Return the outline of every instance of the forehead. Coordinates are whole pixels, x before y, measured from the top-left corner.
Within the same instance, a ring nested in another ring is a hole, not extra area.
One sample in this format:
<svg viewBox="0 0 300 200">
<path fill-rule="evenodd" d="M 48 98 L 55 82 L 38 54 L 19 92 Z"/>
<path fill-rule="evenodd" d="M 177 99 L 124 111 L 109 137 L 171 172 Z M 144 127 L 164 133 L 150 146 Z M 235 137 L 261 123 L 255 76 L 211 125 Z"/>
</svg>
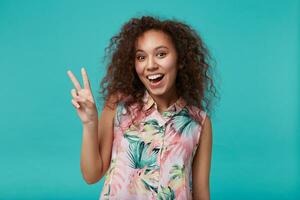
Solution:
<svg viewBox="0 0 300 200">
<path fill-rule="evenodd" d="M 157 30 L 151 30 L 147 31 L 137 38 L 135 45 L 136 49 L 142 49 L 149 50 L 153 49 L 158 46 L 165 46 L 168 48 L 174 48 L 172 41 L 169 35 L 161 31 Z"/>
</svg>

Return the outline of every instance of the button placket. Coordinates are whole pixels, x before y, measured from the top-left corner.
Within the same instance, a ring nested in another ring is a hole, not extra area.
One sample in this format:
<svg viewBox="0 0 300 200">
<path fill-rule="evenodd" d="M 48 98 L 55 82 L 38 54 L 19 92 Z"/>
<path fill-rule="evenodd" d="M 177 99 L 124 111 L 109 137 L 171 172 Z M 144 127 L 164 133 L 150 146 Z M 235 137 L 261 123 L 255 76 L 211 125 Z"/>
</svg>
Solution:
<svg viewBox="0 0 300 200">
<path fill-rule="evenodd" d="M 163 157 L 164 149 L 164 138 L 166 129 L 165 124 L 164 122 L 160 127 L 161 131 L 162 129 L 160 136 L 161 136 L 160 140 L 161 138 L 161 143 L 159 155 L 159 165 L 161 165 L 161 161 Z M 161 189 L 161 179 L 158 184 L 158 194 Z M 161 177 L 162 169 L 160 166 L 159 172 L 159 176 Z"/>
</svg>

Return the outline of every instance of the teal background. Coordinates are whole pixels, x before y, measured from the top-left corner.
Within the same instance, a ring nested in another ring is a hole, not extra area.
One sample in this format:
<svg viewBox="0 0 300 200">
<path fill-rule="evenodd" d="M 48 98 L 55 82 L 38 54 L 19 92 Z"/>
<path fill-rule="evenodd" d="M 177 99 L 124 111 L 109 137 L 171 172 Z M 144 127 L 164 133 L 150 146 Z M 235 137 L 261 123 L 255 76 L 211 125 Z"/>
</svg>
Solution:
<svg viewBox="0 0 300 200">
<path fill-rule="evenodd" d="M 213 152 L 211 174 L 211 196 L 213 200 L 222 199 L 239 200 L 244 199 L 300 199 L 299 183 L 300 149 L 300 112 L 299 29 L 300 22 L 299 9 L 299 2 L 295 0 L 277 1 L 243 0 L 211 1 L 82 1 L 26 1 L 0 0 L 0 37 L 1 97 L 0 184 L 0 199 L 98 199 L 103 185 L 103 180 L 93 185 L 85 184 L 80 172 L 80 159 L 82 128 L 80 121 L 71 103 L 70 89 L 74 88 L 66 72 L 70 68 L 81 81 L 80 68 L 85 66 L 89 75 L 94 95 L 98 96 L 99 83 L 105 72 L 105 66 L 102 60 L 104 49 L 112 36 L 118 32 L 121 25 L 133 16 L 152 14 L 169 18 L 174 17 L 191 25 L 199 31 L 216 61 L 217 83 L 221 96 L 212 116 L 213 130 Z M 100 112 L 102 104 L 97 103 Z"/>
</svg>

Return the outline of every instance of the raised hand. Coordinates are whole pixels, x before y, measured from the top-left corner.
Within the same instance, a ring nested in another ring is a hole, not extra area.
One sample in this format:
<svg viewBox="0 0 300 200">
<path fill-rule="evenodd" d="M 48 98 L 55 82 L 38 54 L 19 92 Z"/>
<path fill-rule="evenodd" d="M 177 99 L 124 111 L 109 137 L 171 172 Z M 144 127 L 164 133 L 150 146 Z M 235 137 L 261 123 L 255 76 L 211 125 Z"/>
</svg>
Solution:
<svg viewBox="0 0 300 200">
<path fill-rule="evenodd" d="M 71 94 L 73 98 L 72 101 L 71 99 L 73 105 L 76 109 L 79 116 L 83 124 L 87 124 L 96 122 L 98 119 L 98 114 L 94 99 L 92 94 L 90 85 L 88 77 L 86 70 L 83 67 L 81 70 L 84 86 L 84 88 L 81 87 L 80 84 L 74 75 L 70 70 L 67 71 L 68 75 L 73 83 L 75 87 L 76 88 L 71 90 Z"/>
</svg>

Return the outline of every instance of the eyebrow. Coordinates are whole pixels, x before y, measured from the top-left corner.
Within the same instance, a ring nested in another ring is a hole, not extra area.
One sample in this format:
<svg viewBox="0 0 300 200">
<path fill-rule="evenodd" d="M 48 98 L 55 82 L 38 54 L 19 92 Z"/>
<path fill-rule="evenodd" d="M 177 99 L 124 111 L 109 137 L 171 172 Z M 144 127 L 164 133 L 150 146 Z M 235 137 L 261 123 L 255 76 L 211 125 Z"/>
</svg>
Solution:
<svg viewBox="0 0 300 200">
<path fill-rule="evenodd" d="M 161 45 L 155 48 L 155 50 L 156 50 L 160 48 L 164 48 L 168 49 L 168 47 Z M 138 49 L 137 48 L 136 52 L 141 51 L 142 51 L 144 50 Z"/>
</svg>

